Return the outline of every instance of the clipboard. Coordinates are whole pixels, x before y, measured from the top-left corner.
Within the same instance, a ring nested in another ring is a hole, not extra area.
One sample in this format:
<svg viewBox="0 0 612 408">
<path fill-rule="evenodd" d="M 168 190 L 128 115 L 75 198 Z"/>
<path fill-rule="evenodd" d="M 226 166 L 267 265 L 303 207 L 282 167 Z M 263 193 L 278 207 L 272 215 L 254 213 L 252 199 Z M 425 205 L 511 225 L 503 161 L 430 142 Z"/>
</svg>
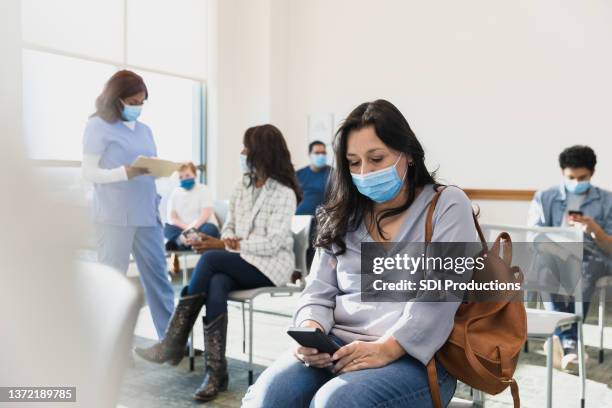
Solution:
<svg viewBox="0 0 612 408">
<path fill-rule="evenodd" d="M 131 166 L 136 167 L 144 168 L 149 170 L 149 175 L 156 177 L 167 177 L 171 176 L 174 172 L 178 170 L 182 164 L 175 162 L 161 159 L 153 157 L 138 156 Z"/>
</svg>

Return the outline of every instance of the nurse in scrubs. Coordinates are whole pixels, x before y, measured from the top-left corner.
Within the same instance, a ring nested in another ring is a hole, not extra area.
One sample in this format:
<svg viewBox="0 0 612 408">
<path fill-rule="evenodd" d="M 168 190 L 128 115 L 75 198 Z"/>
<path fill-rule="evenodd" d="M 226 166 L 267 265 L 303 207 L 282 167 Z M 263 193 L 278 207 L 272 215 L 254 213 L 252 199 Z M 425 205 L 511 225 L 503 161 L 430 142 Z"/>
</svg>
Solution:
<svg viewBox="0 0 612 408">
<path fill-rule="evenodd" d="M 158 337 L 162 338 L 174 308 L 172 287 L 168 279 L 162 228 L 158 210 L 159 198 L 153 177 L 144 169 L 130 166 L 139 155 L 152 157 L 157 155 L 156 147 L 151 130 L 148 126 L 137 120 L 148 94 L 145 83 L 140 76 L 130 71 L 123 70 L 114 74 L 107 82 L 102 93 L 96 100 L 96 111 L 87 122 L 83 143 L 83 177 L 94 184 L 94 220 L 96 227 L 98 260 L 125 273 L 128 268 L 131 253 L 135 259 Z"/>
</svg>

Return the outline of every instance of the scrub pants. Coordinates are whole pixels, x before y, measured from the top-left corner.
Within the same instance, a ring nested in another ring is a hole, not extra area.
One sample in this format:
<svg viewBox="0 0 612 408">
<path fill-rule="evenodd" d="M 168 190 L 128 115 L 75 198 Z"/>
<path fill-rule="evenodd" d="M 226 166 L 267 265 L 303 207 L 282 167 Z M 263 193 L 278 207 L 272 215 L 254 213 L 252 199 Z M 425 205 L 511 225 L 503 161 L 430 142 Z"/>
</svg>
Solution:
<svg viewBox="0 0 612 408">
<path fill-rule="evenodd" d="M 426 368 L 422 363 L 407 355 L 381 368 L 365 369 L 338 375 L 334 375 L 328 368 L 307 367 L 288 351 L 263 372 L 254 384 L 248 390 L 242 401 L 242 408 L 264 407 L 269 408 L 299 407 L 322 408 L 362 408 L 379 407 L 392 408 L 396 407 L 433 408 Z M 454 394 L 457 381 L 440 364 L 436 363 L 442 403 L 446 407 Z M 334 341 L 341 345 L 346 344 L 336 336 L 331 335 Z"/>
<path fill-rule="evenodd" d="M 131 253 L 134 257 L 139 271 L 140 279 L 144 289 L 146 301 L 150 308 L 153 321 L 159 339 L 162 339 L 174 308 L 174 292 L 167 276 L 167 267 L 162 229 L 161 225 L 149 227 L 122 226 L 97 224 L 97 239 L 98 261 L 126 274 L 129 264 Z"/>
<path fill-rule="evenodd" d="M 211 322 L 218 316 L 227 312 L 227 302 L 229 293 L 234 290 L 255 288 L 274 285 L 260 270 L 240 257 L 240 253 L 234 253 L 223 250 L 207 250 L 201 257 L 196 266 L 192 277 L 186 291 L 189 296 L 203 293 L 207 294 L 206 303 L 206 323 Z"/>
</svg>

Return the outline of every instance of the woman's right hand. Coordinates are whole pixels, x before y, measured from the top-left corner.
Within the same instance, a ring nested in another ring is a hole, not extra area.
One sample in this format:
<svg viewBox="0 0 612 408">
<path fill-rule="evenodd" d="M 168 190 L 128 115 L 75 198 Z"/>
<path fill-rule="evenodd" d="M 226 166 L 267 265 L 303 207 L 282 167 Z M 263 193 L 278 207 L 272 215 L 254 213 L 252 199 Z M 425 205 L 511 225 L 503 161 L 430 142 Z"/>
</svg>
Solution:
<svg viewBox="0 0 612 408">
<path fill-rule="evenodd" d="M 333 364 L 330 353 L 321 353 L 315 348 L 304 347 L 298 344 L 294 351 L 294 356 L 299 360 L 309 367 L 323 368 L 331 366 Z M 301 327 L 312 327 L 317 328 L 322 331 L 324 331 L 320 324 L 313 320 L 307 320 L 301 324 Z"/>
<path fill-rule="evenodd" d="M 129 180 L 138 176 L 149 174 L 149 170 L 145 168 L 129 166 L 127 165 L 125 166 L 124 166 L 127 176 L 128 180 Z"/>
</svg>

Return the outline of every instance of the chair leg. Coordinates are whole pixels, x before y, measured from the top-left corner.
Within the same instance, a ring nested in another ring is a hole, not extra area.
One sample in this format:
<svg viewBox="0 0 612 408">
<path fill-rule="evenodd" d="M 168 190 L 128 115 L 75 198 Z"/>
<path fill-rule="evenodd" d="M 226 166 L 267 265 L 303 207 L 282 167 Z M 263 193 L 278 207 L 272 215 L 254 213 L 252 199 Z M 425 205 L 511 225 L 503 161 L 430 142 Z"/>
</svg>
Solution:
<svg viewBox="0 0 612 408">
<path fill-rule="evenodd" d="M 577 338 L 578 347 L 579 367 L 579 375 L 581 383 L 581 408 L 585 408 L 585 394 L 586 380 L 585 361 L 584 357 L 585 349 L 583 337 L 583 323 L 581 318 L 578 323 Z"/>
<path fill-rule="evenodd" d="M 242 321 L 242 329 L 243 337 L 242 341 L 243 349 L 243 354 L 247 353 L 246 352 L 246 324 L 245 307 L 245 303 L 241 301 Z"/>
<path fill-rule="evenodd" d="M 552 392 L 553 370 L 553 337 L 552 335 L 548 338 L 547 349 L 547 356 L 546 360 L 547 370 L 547 378 L 546 387 L 547 385 L 546 394 L 546 404 L 547 408 L 552 408 Z"/>
<path fill-rule="evenodd" d="M 598 360 L 600 364 L 604 362 L 604 339 L 605 317 L 605 311 L 606 291 L 606 287 L 602 287 L 600 290 L 598 314 L 599 343 Z"/>
<path fill-rule="evenodd" d="M 195 363 L 194 340 L 194 333 L 192 328 L 190 333 L 189 354 L 189 367 L 190 371 L 194 371 L 195 367 Z M 188 284 L 188 275 L 187 260 L 187 256 L 185 253 L 183 256 L 182 280 L 183 288 Z"/>
<path fill-rule="evenodd" d="M 475 389 L 473 389 L 473 406 L 480 408 L 484 408 L 484 395 L 482 391 Z"/>
<path fill-rule="evenodd" d="M 249 303 L 249 365 L 248 382 L 249 386 L 253 384 L 253 334 L 254 330 L 253 321 L 253 298 Z"/>
</svg>

